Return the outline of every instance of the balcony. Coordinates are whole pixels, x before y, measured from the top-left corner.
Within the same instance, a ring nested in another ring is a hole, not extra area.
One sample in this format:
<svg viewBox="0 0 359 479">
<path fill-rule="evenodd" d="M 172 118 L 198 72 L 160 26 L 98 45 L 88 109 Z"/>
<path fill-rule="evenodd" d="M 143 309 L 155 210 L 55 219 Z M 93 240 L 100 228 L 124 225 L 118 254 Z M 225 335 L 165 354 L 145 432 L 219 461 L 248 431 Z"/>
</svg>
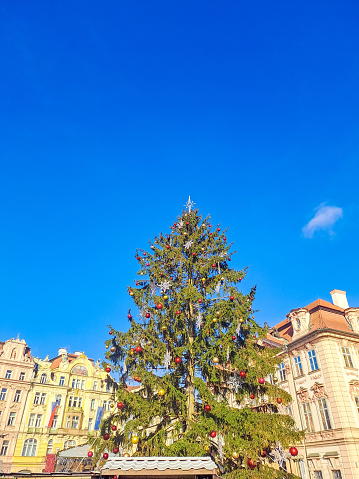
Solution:
<svg viewBox="0 0 359 479">
<path fill-rule="evenodd" d="M 83 413 L 83 408 L 81 407 L 67 407 L 67 412 L 79 413 Z"/>
</svg>

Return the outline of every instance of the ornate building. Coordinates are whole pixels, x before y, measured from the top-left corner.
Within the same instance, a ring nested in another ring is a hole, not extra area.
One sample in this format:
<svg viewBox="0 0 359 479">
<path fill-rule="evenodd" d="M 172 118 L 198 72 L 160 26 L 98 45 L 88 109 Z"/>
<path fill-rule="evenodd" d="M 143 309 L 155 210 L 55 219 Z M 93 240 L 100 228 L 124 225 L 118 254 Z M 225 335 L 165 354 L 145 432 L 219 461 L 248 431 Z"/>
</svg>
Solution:
<svg viewBox="0 0 359 479">
<path fill-rule="evenodd" d="M 349 308 L 345 291 L 335 290 L 331 292 L 333 304 L 320 299 L 303 308 L 294 309 L 288 314 L 286 319 L 270 330 L 267 339 L 263 342 L 270 346 L 283 346 L 282 360 L 275 378 L 270 378 L 278 382 L 279 386 L 291 394 L 293 401 L 289 407 L 278 406 L 279 412 L 291 414 L 295 420 L 299 429 L 306 431 L 304 443 L 298 447 L 299 452 L 297 466 L 303 479 L 359 479 L 359 308 Z"/>
<path fill-rule="evenodd" d="M 51 360 L 47 357 L 43 360 L 34 357 L 35 370 L 31 385 L 31 389 L 28 395 L 12 463 L 11 472 L 30 471 L 35 473 L 44 471 L 51 472 L 55 454 L 60 450 L 87 443 L 89 434 L 96 435 L 101 420 L 114 405 L 112 401 L 113 393 L 112 387 L 113 383 L 106 372 L 100 368 L 99 360 L 96 364 L 83 353 L 79 352 L 70 355 L 65 349 L 60 349 L 57 356 Z"/>
<path fill-rule="evenodd" d="M 5 472 L 10 472 L 11 468 L 11 463 L 15 448 L 16 441 L 19 433 L 21 421 L 23 414 L 33 372 L 34 364 L 31 357 L 30 349 L 24 340 L 16 339 L 11 339 L 4 342 L 0 342 L 0 471 Z"/>
</svg>

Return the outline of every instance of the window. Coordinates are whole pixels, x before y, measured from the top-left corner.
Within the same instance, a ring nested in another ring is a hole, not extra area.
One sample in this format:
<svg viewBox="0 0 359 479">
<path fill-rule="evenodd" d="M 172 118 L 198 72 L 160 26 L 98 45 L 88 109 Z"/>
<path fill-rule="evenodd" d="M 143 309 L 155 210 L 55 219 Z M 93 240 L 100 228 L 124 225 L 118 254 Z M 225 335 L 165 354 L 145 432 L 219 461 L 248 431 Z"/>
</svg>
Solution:
<svg viewBox="0 0 359 479">
<path fill-rule="evenodd" d="M 42 414 L 37 414 L 36 416 L 35 427 L 37 428 L 41 427 L 42 418 Z"/>
<path fill-rule="evenodd" d="M 51 439 L 48 441 L 46 454 L 52 454 L 53 446 L 53 440 Z"/>
<path fill-rule="evenodd" d="M 93 389 L 95 392 L 98 388 L 98 382 L 96 381 L 94 381 L 93 388 Z"/>
<path fill-rule="evenodd" d="M 25 372 L 20 372 L 19 379 L 21 381 L 25 380 Z"/>
<path fill-rule="evenodd" d="M 12 372 L 11 370 L 7 370 L 6 373 L 5 378 L 7 379 L 11 379 Z"/>
<path fill-rule="evenodd" d="M 291 416 L 293 419 L 293 414 L 291 406 L 287 406 L 285 410 L 285 414 Z"/>
<path fill-rule="evenodd" d="M 82 407 L 82 404 L 83 398 L 79 398 L 78 407 Z"/>
<path fill-rule="evenodd" d="M 66 421 L 66 428 L 69 428 L 70 424 L 70 416 L 67 416 Z"/>
<path fill-rule="evenodd" d="M 294 361 L 296 376 L 300 376 L 303 375 L 303 370 L 300 356 L 296 356 L 295 358 L 294 356 Z"/>
<path fill-rule="evenodd" d="M 106 392 L 110 393 L 112 388 L 110 383 L 106 383 Z"/>
<path fill-rule="evenodd" d="M 107 409 L 107 402 L 105 399 L 103 402 L 103 410 L 106 411 Z"/>
<path fill-rule="evenodd" d="M 28 427 L 34 427 L 35 419 L 35 414 L 30 414 L 28 425 Z"/>
<path fill-rule="evenodd" d="M 308 351 L 308 356 L 310 364 L 310 368 L 312 372 L 313 371 L 318 370 L 318 366 L 317 362 L 316 353 L 314 349 L 310 351 Z"/>
<path fill-rule="evenodd" d="M 8 451 L 9 443 L 9 441 L 8 440 L 4 440 L 2 444 L 0 452 L 0 456 L 6 456 Z"/>
<path fill-rule="evenodd" d="M 45 384 L 47 381 L 47 376 L 46 374 L 42 374 L 40 379 L 40 383 L 43 384 Z"/>
<path fill-rule="evenodd" d="M 68 407 L 72 407 L 73 398 L 74 397 L 70 396 L 68 402 Z"/>
<path fill-rule="evenodd" d="M 90 432 L 93 428 L 93 418 L 89 418 L 88 425 L 88 429 Z"/>
<path fill-rule="evenodd" d="M 303 413 L 305 421 L 306 427 L 307 432 L 313 432 L 314 430 L 313 422 L 312 418 L 311 407 L 310 409 L 310 404 L 309 402 L 307 403 L 303 403 L 302 408 L 303 406 Z"/>
<path fill-rule="evenodd" d="M 7 392 L 7 389 L 6 388 L 2 388 L 1 391 L 0 395 L 0 399 L 1 401 L 5 401 Z"/>
<path fill-rule="evenodd" d="M 21 390 L 16 390 L 15 393 L 14 398 L 14 402 L 19 402 L 20 400 L 21 394 Z"/>
<path fill-rule="evenodd" d="M 355 397 L 355 401 L 358 412 L 359 414 L 359 397 Z"/>
<path fill-rule="evenodd" d="M 58 416 L 59 415 L 54 415 L 52 423 L 51 428 L 57 428 Z"/>
<path fill-rule="evenodd" d="M 76 442 L 73 440 L 69 440 L 65 442 L 64 445 L 64 449 L 67 449 L 71 447 L 75 447 L 76 446 Z"/>
<path fill-rule="evenodd" d="M 62 386 L 64 386 L 65 381 L 65 377 L 61 376 L 59 381 L 59 385 Z"/>
<path fill-rule="evenodd" d="M 74 416 L 72 417 L 71 428 L 73 428 L 74 429 L 79 427 L 79 416 Z"/>
<path fill-rule="evenodd" d="M 32 438 L 30 439 L 25 440 L 22 451 L 22 456 L 32 456 L 30 457 L 36 456 L 37 442 L 37 440 Z"/>
<path fill-rule="evenodd" d="M 280 381 L 285 381 L 286 379 L 286 374 L 284 362 L 283 362 L 279 364 L 279 369 Z"/>
<path fill-rule="evenodd" d="M 61 401 L 62 397 L 61 395 L 57 395 L 56 398 L 56 402 L 57 406 L 60 406 L 61 405 Z"/>
<path fill-rule="evenodd" d="M 42 393 L 41 396 L 40 400 L 40 404 L 45 404 L 46 394 L 47 393 Z"/>
<path fill-rule="evenodd" d="M 353 364 L 349 348 L 347 347 L 342 347 L 342 352 L 346 368 L 352 368 L 354 367 Z"/>
<path fill-rule="evenodd" d="M 85 387 L 85 380 L 82 380 L 81 383 L 81 389 L 84 389 Z"/>
<path fill-rule="evenodd" d="M 332 470 L 332 473 L 333 479 L 342 479 L 341 471 L 339 470 Z"/>
<path fill-rule="evenodd" d="M 326 399 L 322 398 L 318 400 L 318 402 L 319 410 L 323 428 L 325 430 L 332 429 L 331 423 L 330 421 L 328 409 Z"/>
<path fill-rule="evenodd" d="M 39 404 L 40 400 L 40 393 L 38 392 L 36 393 L 35 394 L 33 404 Z"/>
<path fill-rule="evenodd" d="M 75 389 L 83 389 L 84 387 L 84 380 L 78 379 L 73 379 L 72 381 L 72 385 L 71 387 Z"/>
<path fill-rule="evenodd" d="M 90 409 L 93 410 L 95 409 L 95 399 L 91 399 Z M 359 410 L 359 405 L 358 407 L 358 412 Z"/>
<path fill-rule="evenodd" d="M 9 426 L 13 426 L 15 421 L 16 413 L 14 412 L 10 412 L 7 425 Z"/>
<path fill-rule="evenodd" d="M 323 479 L 322 472 L 323 471 L 317 470 L 315 471 L 314 472 L 314 479 Z"/>
</svg>

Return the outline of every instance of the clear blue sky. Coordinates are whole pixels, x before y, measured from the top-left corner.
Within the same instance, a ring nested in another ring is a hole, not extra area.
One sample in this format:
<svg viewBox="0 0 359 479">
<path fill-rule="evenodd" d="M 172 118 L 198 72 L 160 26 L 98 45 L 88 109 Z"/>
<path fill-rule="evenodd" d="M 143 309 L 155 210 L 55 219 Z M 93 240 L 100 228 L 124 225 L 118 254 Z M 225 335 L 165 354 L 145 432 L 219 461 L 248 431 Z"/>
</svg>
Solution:
<svg viewBox="0 0 359 479">
<path fill-rule="evenodd" d="M 190 194 L 204 214 L 210 213 L 216 222 L 230 228 L 228 239 L 234 241 L 238 253 L 231 265 L 251 268 L 243 287 L 259 286 L 255 305 L 259 322 L 278 323 L 293 308 L 304 306 L 319 297 L 330 301 L 330 289 L 346 289 L 351 306 L 359 306 L 358 270 L 359 34 L 359 5 L 357 0 L 287 1 L 130 0 L 101 2 L 90 0 L 48 2 L 3 0 L 0 5 L 1 93 L 0 122 L 0 214 L 1 280 L 0 340 L 22 334 L 36 355 L 55 355 L 59 346 L 84 351 L 92 358 L 102 357 L 110 323 L 118 329 L 127 327 L 127 309 L 132 306 L 125 286 L 132 283 L 138 267 L 133 255 L 136 247 L 145 248 L 149 238 L 170 226 Z"/>
</svg>

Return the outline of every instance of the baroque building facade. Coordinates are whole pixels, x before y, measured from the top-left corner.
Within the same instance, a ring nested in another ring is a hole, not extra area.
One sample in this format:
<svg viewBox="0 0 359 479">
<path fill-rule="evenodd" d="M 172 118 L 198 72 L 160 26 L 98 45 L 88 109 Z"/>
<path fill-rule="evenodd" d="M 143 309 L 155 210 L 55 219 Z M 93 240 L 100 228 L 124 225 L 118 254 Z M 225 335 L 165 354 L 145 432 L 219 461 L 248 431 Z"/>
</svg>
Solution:
<svg viewBox="0 0 359 479">
<path fill-rule="evenodd" d="M 25 341 L 18 338 L 8 340 L 4 342 L 0 342 L 0 471 L 7 473 L 11 472 L 11 466 L 16 444 L 20 430 L 21 421 L 25 408 L 27 396 L 30 389 L 34 366 L 30 350 Z"/>
<path fill-rule="evenodd" d="M 297 472 L 304 479 L 359 479 L 359 308 L 350 308 L 344 291 L 332 290 L 332 303 L 320 299 L 304 307 L 292 310 L 285 320 L 270 329 L 264 344 L 282 348 L 280 365 L 276 377 L 272 378 L 283 389 L 291 394 L 293 401 L 289 406 L 278 405 L 279 412 L 291 414 L 300 430 L 305 430 L 305 438 L 302 444 L 298 446 L 299 454 L 296 461 Z"/>
</svg>

